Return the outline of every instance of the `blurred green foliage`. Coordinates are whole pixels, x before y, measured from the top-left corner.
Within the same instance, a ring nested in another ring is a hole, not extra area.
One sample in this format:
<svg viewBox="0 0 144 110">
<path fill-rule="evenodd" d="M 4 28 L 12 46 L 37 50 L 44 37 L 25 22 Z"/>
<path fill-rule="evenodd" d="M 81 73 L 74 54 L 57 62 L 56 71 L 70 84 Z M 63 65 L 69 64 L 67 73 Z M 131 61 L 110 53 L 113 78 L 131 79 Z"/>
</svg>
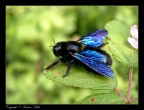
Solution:
<svg viewBox="0 0 144 110">
<path fill-rule="evenodd" d="M 61 41 L 74 40 L 98 29 L 103 29 L 106 23 L 111 20 L 118 20 L 124 22 L 130 26 L 138 23 L 138 6 L 7 6 L 6 9 L 6 103 L 9 104 L 67 104 L 77 102 L 81 100 L 85 97 L 95 92 L 88 89 L 83 89 L 66 86 L 56 84 L 50 80 L 47 79 L 42 73 L 42 68 L 46 65 L 51 64 L 50 59 L 54 58 L 51 45 L 55 45 L 52 39 L 53 36 L 56 42 Z M 127 91 L 128 76 L 125 76 L 124 73 L 118 75 L 118 86 L 126 95 L 125 91 Z M 132 97 L 138 97 L 138 80 L 135 73 L 133 80 L 134 83 L 132 93 Z"/>
</svg>

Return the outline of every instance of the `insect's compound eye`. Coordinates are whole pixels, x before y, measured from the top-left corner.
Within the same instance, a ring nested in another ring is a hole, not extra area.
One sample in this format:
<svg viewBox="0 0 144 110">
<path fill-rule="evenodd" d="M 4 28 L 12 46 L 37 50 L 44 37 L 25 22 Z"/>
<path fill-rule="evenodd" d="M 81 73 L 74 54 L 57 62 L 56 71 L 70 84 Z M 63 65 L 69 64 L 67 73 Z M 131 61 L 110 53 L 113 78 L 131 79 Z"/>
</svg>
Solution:
<svg viewBox="0 0 144 110">
<path fill-rule="evenodd" d="M 56 56 L 60 56 L 61 54 L 61 49 L 62 43 L 57 43 L 53 48 L 53 52 Z"/>
<path fill-rule="evenodd" d="M 57 46 L 53 48 L 53 51 L 56 56 L 60 56 L 61 47 L 59 46 Z"/>
</svg>

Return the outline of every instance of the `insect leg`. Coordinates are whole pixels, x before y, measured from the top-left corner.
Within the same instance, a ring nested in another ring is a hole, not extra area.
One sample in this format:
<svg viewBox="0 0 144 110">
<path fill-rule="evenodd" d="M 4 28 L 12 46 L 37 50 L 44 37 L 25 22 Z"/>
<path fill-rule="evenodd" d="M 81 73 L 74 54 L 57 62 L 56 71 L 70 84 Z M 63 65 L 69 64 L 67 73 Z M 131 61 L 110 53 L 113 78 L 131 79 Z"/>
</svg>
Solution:
<svg viewBox="0 0 144 110">
<path fill-rule="evenodd" d="M 61 77 L 66 77 L 69 73 L 74 62 L 74 60 L 73 58 L 70 62 L 70 63 L 67 69 L 66 74 Z"/>
<path fill-rule="evenodd" d="M 45 70 L 49 70 L 50 69 L 61 61 L 62 58 L 58 58 L 60 59 L 57 59 L 50 65 L 43 69 Z"/>
</svg>

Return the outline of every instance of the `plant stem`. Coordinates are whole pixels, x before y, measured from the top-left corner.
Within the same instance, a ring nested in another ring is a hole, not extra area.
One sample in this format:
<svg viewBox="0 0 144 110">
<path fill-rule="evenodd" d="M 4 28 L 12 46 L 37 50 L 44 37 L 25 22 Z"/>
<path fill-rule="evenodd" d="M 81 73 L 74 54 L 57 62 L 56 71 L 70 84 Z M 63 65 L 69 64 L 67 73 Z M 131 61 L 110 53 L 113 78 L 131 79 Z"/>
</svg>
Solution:
<svg viewBox="0 0 144 110">
<path fill-rule="evenodd" d="M 127 99 L 127 104 L 130 104 L 131 91 L 132 85 L 132 81 L 133 71 L 133 67 L 130 67 L 129 78 L 128 90 Z"/>
<path fill-rule="evenodd" d="M 119 96 L 123 98 L 126 103 L 127 101 L 127 100 L 123 94 L 119 91 L 117 87 L 116 88 L 115 86 L 114 91 L 119 94 Z"/>
<path fill-rule="evenodd" d="M 40 75 L 41 69 L 40 64 L 41 66 L 41 60 L 40 59 L 36 62 L 35 69 L 36 73 L 35 71 L 36 75 L 35 73 L 35 83 L 39 82 L 38 81 L 38 79 Z M 41 103 L 42 96 L 43 94 L 42 95 L 42 91 L 40 87 L 41 86 L 38 86 L 36 92 L 36 103 L 39 104 Z"/>
</svg>

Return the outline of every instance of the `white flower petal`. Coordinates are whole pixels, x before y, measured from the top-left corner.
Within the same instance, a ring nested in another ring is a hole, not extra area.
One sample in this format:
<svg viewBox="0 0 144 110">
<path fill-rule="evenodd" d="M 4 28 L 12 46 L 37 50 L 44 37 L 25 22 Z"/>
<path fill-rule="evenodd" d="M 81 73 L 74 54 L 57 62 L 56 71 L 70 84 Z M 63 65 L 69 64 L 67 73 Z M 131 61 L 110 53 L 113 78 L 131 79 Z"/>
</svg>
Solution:
<svg viewBox="0 0 144 110">
<path fill-rule="evenodd" d="M 133 37 L 138 39 L 138 26 L 137 25 L 133 25 L 130 30 L 130 32 L 132 36 Z"/>
<path fill-rule="evenodd" d="M 138 49 L 138 41 L 135 39 L 131 37 L 130 38 L 129 36 L 128 41 L 134 48 Z"/>
</svg>

